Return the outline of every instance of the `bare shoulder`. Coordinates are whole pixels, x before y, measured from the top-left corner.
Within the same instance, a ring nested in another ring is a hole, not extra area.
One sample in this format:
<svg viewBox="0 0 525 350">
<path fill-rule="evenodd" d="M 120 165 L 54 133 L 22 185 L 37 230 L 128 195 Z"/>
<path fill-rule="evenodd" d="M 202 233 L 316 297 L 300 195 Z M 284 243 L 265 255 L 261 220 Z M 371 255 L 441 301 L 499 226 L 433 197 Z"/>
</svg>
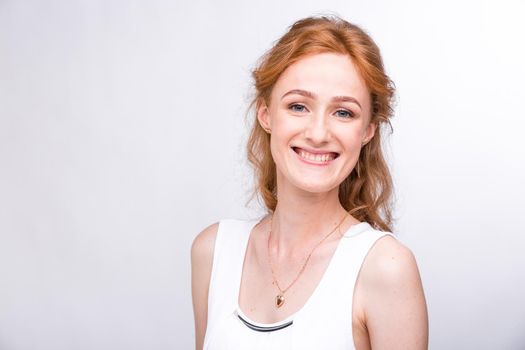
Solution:
<svg viewBox="0 0 525 350">
<path fill-rule="evenodd" d="M 213 259 L 215 241 L 218 229 L 219 223 L 214 223 L 207 227 L 198 234 L 194 239 L 192 244 L 191 251 L 192 263 L 208 261 Z"/>
<path fill-rule="evenodd" d="M 196 349 L 202 349 L 207 322 L 207 314 L 208 310 L 207 306 L 210 281 L 212 271 L 215 242 L 219 225 L 216 223 L 209 226 L 199 233 L 195 238 L 192 245 L 191 250 L 192 282 L 192 295 L 194 314 L 195 325 Z"/>
<path fill-rule="evenodd" d="M 394 286 L 397 284 L 403 284 L 412 279 L 419 279 L 419 274 L 415 257 L 412 251 L 392 236 L 386 235 L 378 240 L 371 249 L 363 263 L 362 274 L 369 282 L 380 287 Z"/>
<path fill-rule="evenodd" d="M 363 318 L 368 332 L 371 349 L 426 349 L 428 345 L 428 320 L 426 304 L 421 279 L 416 261 L 413 252 L 392 236 L 384 236 L 378 240 L 369 252 L 363 263 L 358 282 L 361 296 L 367 295 L 360 298 Z"/>
</svg>

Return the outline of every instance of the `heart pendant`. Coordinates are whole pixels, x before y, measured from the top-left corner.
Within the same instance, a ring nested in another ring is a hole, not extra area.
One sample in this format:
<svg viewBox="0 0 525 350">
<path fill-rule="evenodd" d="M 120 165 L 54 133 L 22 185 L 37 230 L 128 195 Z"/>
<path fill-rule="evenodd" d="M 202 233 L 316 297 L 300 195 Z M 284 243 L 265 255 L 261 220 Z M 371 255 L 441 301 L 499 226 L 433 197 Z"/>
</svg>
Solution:
<svg viewBox="0 0 525 350">
<path fill-rule="evenodd" d="M 279 308 L 284 304 L 285 300 L 284 295 L 280 294 L 276 296 L 276 304 L 277 308 Z"/>
</svg>

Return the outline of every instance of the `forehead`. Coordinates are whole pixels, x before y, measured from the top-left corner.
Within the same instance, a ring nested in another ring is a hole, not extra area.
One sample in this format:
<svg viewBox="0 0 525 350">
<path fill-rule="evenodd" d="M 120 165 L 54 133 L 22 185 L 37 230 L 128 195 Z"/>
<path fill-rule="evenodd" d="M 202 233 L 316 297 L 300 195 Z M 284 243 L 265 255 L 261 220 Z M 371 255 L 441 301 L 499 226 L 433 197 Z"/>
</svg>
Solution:
<svg viewBox="0 0 525 350">
<path fill-rule="evenodd" d="M 351 96 L 359 100 L 364 105 L 369 105 L 369 91 L 357 68 L 348 55 L 332 53 L 322 53 L 304 57 L 287 68 L 280 76 L 274 87 L 272 95 L 278 95 L 279 99 L 283 94 L 292 89 L 300 89 L 312 92 L 322 98 L 330 98 L 334 96 L 341 96 L 346 95 Z"/>
</svg>

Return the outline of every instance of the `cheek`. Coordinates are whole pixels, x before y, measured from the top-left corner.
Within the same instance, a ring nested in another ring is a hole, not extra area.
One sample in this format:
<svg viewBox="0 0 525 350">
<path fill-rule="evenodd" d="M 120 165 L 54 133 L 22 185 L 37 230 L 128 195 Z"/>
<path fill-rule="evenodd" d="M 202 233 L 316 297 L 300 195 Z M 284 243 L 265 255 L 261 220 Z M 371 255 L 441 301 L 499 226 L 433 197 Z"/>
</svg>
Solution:
<svg viewBox="0 0 525 350">
<path fill-rule="evenodd" d="M 287 144 L 286 140 L 280 139 L 276 138 L 272 138 L 270 145 L 271 154 L 273 159 L 276 166 L 280 168 L 286 165 L 286 158 L 288 154 L 289 148 Z"/>
<path fill-rule="evenodd" d="M 270 149 L 272 157 L 274 161 L 275 162 L 279 161 L 277 160 L 278 156 L 277 151 L 278 148 L 276 146 L 276 139 L 273 134 L 270 141 Z"/>
<path fill-rule="evenodd" d="M 293 139 L 297 137 L 301 132 L 301 128 L 300 124 L 289 118 L 275 118 L 272 127 L 272 132 L 271 139 L 272 147 L 283 147 L 291 143 Z"/>
<path fill-rule="evenodd" d="M 285 151 L 283 147 L 283 143 L 286 144 L 286 140 L 284 139 L 284 135 L 281 134 L 281 129 L 279 128 L 275 128 L 272 132 L 270 140 L 270 148 L 272 156 L 274 160 L 274 162 L 279 163 L 279 159 L 283 152 Z"/>
<path fill-rule="evenodd" d="M 337 136 L 338 139 L 341 140 L 346 150 L 356 150 L 360 149 L 362 142 L 363 137 L 362 134 L 361 130 L 359 129 L 354 128 L 343 133 L 339 133 Z"/>
</svg>

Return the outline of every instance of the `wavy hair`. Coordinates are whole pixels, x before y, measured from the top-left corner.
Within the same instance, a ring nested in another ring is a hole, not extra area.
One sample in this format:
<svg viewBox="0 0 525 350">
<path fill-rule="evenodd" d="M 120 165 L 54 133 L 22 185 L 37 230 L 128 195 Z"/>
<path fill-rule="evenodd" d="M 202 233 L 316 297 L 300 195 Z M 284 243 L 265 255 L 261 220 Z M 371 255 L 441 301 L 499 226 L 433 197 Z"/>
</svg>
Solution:
<svg viewBox="0 0 525 350">
<path fill-rule="evenodd" d="M 382 152 L 381 129 L 388 125 L 391 131 L 390 119 L 393 113 L 392 103 L 395 89 L 393 83 L 385 72 L 379 49 L 370 36 L 357 26 L 335 16 L 321 16 L 302 19 L 294 23 L 272 48 L 263 55 L 252 73 L 255 87 L 255 94 L 251 107 L 255 107 L 255 113 L 264 104 L 269 105 L 272 89 L 281 75 L 288 67 L 302 58 L 309 55 L 329 52 L 349 55 L 370 91 L 371 103 L 371 123 L 377 123 L 375 135 L 362 149 L 356 166 L 339 187 L 339 199 L 342 206 L 352 215 L 360 221 L 366 221 L 376 228 L 385 231 L 392 231 L 392 178 Z M 247 145 L 248 160 L 255 170 L 255 190 L 260 196 L 269 210 L 274 211 L 277 204 L 277 191 L 276 170 L 270 149 L 270 137 L 255 119 L 250 134 Z"/>
</svg>

